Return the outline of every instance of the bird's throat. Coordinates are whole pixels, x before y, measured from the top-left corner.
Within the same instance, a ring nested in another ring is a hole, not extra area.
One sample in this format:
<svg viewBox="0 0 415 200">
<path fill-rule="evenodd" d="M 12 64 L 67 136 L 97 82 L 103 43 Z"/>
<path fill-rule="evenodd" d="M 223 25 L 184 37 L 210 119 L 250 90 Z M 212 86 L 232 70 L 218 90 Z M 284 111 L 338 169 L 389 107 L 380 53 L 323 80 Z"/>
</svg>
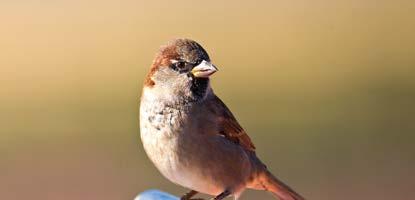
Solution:
<svg viewBox="0 0 415 200">
<path fill-rule="evenodd" d="M 209 79 L 207 78 L 194 78 L 192 82 L 191 89 L 192 94 L 195 101 L 201 100 L 205 98 L 209 88 Z"/>
</svg>

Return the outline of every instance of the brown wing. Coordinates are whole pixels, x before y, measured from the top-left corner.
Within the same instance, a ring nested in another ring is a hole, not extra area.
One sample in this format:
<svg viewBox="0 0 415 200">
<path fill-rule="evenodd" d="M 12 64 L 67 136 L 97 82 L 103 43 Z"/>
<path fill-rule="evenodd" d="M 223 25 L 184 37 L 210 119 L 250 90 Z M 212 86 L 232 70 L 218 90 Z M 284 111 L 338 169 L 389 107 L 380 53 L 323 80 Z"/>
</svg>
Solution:
<svg viewBox="0 0 415 200">
<path fill-rule="evenodd" d="M 208 102 L 209 110 L 213 112 L 217 117 L 220 129 L 219 134 L 222 134 L 226 138 L 240 145 L 246 149 L 251 151 L 255 151 L 255 147 L 250 138 L 237 121 L 231 112 L 223 102 L 215 95 L 212 99 Z"/>
</svg>

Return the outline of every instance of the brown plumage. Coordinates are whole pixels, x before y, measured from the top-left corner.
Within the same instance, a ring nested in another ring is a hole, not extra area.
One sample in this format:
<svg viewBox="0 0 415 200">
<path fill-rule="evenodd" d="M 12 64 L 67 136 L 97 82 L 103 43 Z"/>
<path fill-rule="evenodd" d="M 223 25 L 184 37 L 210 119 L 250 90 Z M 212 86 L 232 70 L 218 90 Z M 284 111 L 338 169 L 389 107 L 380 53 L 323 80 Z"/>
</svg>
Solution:
<svg viewBox="0 0 415 200">
<path fill-rule="evenodd" d="M 186 39 L 176 39 L 164 46 L 157 55 L 145 80 L 140 107 L 140 126 L 141 138 L 145 149 L 150 159 L 164 176 L 175 183 L 191 189 L 190 193 L 182 197 L 182 199 L 189 199 L 198 192 L 214 195 L 216 200 L 220 200 L 230 195 L 237 199 L 246 188 L 270 191 L 282 200 L 303 200 L 304 198 L 274 176 L 269 171 L 256 155 L 255 147 L 250 138 L 227 107 L 214 93 L 210 86 L 209 77 L 218 70 L 210 62 L 210 58 L 204 49 L 196 42 Z"/>
<path fill-rule="evenodd" d="M 217 116 L 217 123 L 219 124 L 220 128 L 219 134 L 223 135 L 228 139 L 240 145 L 247 150 L 254 151 L 255 147 L 247 133 L 244 130 L 237 121 L 233 115 L 224 103 L 215 95 L 211 100 L 206 102 L 206 106 Z"/>
</svg>

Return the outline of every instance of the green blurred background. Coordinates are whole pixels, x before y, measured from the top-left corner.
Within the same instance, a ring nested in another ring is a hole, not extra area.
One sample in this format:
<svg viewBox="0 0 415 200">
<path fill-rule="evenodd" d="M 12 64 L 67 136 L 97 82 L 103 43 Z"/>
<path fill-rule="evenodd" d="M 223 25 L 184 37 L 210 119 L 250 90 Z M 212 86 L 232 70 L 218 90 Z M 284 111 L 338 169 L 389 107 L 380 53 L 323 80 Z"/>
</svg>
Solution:
<svg viewBox="0 0 415 200">
<path fill-rule="evenodd" d="M 146 189 L 157 188 L 176 194 L 184 193 L 185 189 L 174 185 L 161 176 L 145 155 L 139 137 L 138 110 L 142 81 L 159 46 L 175 37 L 187 37 L 199 41 L 210 54 L 212 60 L 221 70 L 213 76 L 212 83 L 215 91 L 228 105 L 256 144 L 258 154 L 274 173 L 309 199 L 329 200 L 358 199 L 413 199 L 415 194 L 415 13 L 415 2 L 410 0 L 346 1 L 301 0 L 285 1 L 156 1 L 148 2 L 133 0 L 121 1 L 19 0 L 11 1 L 2 0 L 0 7 L 0 199 L 63 200 L 85 199 L 108 200 L 131 200 L 138 193 Z M 265 192 L 247 191 L 241 199 L 273 199 Z"/>
</svg>

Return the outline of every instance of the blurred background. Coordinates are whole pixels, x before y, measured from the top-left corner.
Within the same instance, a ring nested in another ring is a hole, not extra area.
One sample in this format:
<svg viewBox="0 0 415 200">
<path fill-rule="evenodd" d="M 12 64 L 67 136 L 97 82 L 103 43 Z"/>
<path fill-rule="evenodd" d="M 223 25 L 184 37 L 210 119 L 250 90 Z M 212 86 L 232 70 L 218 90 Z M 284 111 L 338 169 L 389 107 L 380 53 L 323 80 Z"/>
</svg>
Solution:
<svg viewBox="0 0 415 200">
<path fill-rule="evenodd" d="M 187 37 L 199 41 L 209 53 L 213 62 L 220 70 L 212 79 L 213 89 L 227 104 L 250 135 L 257 147 L 257 153 L 274 173 L 310 200 L 383 199 L 414 199 L 415 135 L 415 2 L 408 0 L 330 1 L 326 0 L 262 1 L 138 1 L 22 0 L 8 1 L 2 0 L 0 7 L 0 199 L 63 200 L 85 199 L 108 200 L 131 200 L 138 193 L 147 189 L 157 188 L 179 195 L 187 191 L 163 178 L 145 155 L 139 138 L 138 109 L 143 79 L 159 46 L 175 37 Z M 241 199 L 273 199 L 266 192 L 246 191 Z"/>
</svg>

